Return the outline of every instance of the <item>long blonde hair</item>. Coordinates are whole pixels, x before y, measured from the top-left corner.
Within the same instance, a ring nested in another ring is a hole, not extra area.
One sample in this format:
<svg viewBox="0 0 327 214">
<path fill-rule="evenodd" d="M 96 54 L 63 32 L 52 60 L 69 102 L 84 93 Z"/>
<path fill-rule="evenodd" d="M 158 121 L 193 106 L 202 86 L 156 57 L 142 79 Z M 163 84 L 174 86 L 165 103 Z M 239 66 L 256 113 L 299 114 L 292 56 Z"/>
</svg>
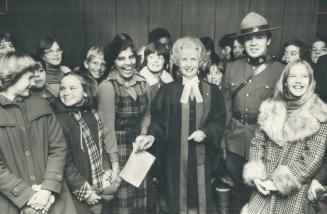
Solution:
<svg viewBox="0 0 327 214">
<path fill-rule="evenodd" d="M 309 86 L 307 92 L 303 95 L 301 99 L 307 97 L 311 97 L 312 94 L 314 94 L 315 86 L 316 86 L 316 82 L 313 75 L 313 70 L 307 61 L 306 61 L 302 59 L 299 59 L 289 63 L 284 69 L 279 79 L 276 83 L 276 84 L 272 97 L 273 99 L 282 101 L 285 100 L 285 93 L 287 92 L 288 88 L 287 83 L 287 79 L 289 76 L 291 67 L 295 66 L 300 64 L 305 66 L 309 76 Z"/>
</svg>

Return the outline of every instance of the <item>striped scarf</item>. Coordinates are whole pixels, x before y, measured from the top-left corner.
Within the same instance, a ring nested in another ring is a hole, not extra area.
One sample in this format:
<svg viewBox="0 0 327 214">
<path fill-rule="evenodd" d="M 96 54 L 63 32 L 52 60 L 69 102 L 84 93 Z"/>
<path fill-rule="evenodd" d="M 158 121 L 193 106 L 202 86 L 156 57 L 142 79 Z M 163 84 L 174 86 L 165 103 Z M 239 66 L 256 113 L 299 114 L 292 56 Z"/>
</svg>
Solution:
<svg viewBox="0 0 327 214">
<path fill-rule="evenodd" d="M 81 138 L 80 138 L 82 150 L 84 149 L 82 145 L 83 145 L 83 141 L 84 141 L 87 147 L 87 149 L 90 161 L 93 187 L 94 186 L 99 188 L 103 186 L 102 181 L 103 170 L 102 161 L 102 145 L 103 147 L 102 125 L 99 114 L 93 109 L 91 111 L 96 119 L 97 121 L 98 132 L 99 146 L 99 150 L 97 147 L 92 137 L 91 132 L 81 115 L 81 112 L 72 112 L 72 114 L 71 114 L 75 120 L 79 123 L 80 128 Z"/>
</svg>

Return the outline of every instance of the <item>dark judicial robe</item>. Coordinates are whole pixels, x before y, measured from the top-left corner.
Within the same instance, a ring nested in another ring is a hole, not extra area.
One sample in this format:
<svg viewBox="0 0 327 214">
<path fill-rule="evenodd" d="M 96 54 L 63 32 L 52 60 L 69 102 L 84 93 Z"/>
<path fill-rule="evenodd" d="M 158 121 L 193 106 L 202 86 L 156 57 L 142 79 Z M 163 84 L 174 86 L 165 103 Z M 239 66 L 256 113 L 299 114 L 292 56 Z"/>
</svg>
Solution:
<svg viewBox="0 0 327 214">
<path fill-rule="evenodd" d="M 152 104 L 151 124 L 148 133 L 156 138 L 154 146 L 159 162 L 163 162 L 162 174 L 166 179 L 168 202 L 170 213 L 187 213 L 187 207 L 193 205 L 198 208 L 200 214 L 204 213 L 206 214 L 215 213 L 215 208 L 212 195 L 210 180 L 217 165 L 219 160 L 220 139 L 224 131 L 225 119 L 225 110 L 222 95 L 217 86 L 200 80 L 199 86 L 203 99 L 203 103 L 197 103 L 189 99 L 187 104 L 179 103 L 183 89 L 182 78 L 176 81 L 162 86 Z M 199 143 L 187 141 L 188 135 L 197 130 L 202 130 L 207 136 L 204 141 Z"/>
</svg>

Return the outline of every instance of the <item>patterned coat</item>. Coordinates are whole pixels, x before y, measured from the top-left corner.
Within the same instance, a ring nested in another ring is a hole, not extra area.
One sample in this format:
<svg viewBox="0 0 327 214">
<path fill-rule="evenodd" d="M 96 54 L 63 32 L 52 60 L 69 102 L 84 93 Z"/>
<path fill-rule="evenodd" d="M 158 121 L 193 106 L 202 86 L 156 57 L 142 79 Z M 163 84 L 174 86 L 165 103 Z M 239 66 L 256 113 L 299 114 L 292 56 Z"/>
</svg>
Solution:
<svg viewBox="0 0 327 214">
<path fill-rule="evenodd" d="M 307 197 L 306 195 L 310 182 L 319 169 L 324 156 L 327 137 L 327 109 L 326 104 L 315 95 L 303 105 L 290 113 L 288 113 L 284 102 L 276 101 L 270 99 L 263 102 L 260 108 L 259 122 L 259 127 L 256 131 L 255 136 L 251 142 L 249 162 L 244 166 L 243 176 L 246 184 L 253 185 L 252 181 L 256 179 L 267 180 L 272 180 L 277 188 L 277 192 L 272 192 L 267 196 L 262 195 L 256 189 L 252 194 L 250 201 L 243 210 L 243 213 L 267 214 L 280 213 L 302 214 Z"/>
</svg>

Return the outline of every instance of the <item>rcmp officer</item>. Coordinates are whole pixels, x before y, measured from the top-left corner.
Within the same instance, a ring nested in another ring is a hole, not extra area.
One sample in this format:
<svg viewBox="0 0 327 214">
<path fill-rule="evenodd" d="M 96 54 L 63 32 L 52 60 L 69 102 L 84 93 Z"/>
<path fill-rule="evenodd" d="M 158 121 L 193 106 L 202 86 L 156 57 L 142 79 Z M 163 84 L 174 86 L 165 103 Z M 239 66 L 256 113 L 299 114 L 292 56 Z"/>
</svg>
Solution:
<svg viewBox="0 0 327 214">
<path fill-rule="evenodd" d="M 235 186 L 232 192 L 232 199 L 233 203 L 239 202 L 240 204 L 232 204 L 235 209 L 235 213 L 239 213 L 242 206 L 249 200 L 250 192 L 243 183 L 242 176 L 243 167 L 248 157 L 249 149 L 249 145 L 254 133 L 256 126 L 259 107 L 262 101 L 270 96 L 274 88 L 275 84 L 281 73 L 284 67 L 282 64 L 276 61 L 268 54 L 267 49 L 271 42 L 271 31 L 280 27 L 273 28 L 269 27 L 267 20 L 257 13 L 251 12 L 243 18 L 240 26 L 241 32 L 237 35 L 245 47 L 246 56 L 227 65 L 223 86 L 223 91 L 227 114 L 227 126 L 225 135 L 226 157 L 226 164 L 229 172 L 235 182 Z"/>
</svg>

